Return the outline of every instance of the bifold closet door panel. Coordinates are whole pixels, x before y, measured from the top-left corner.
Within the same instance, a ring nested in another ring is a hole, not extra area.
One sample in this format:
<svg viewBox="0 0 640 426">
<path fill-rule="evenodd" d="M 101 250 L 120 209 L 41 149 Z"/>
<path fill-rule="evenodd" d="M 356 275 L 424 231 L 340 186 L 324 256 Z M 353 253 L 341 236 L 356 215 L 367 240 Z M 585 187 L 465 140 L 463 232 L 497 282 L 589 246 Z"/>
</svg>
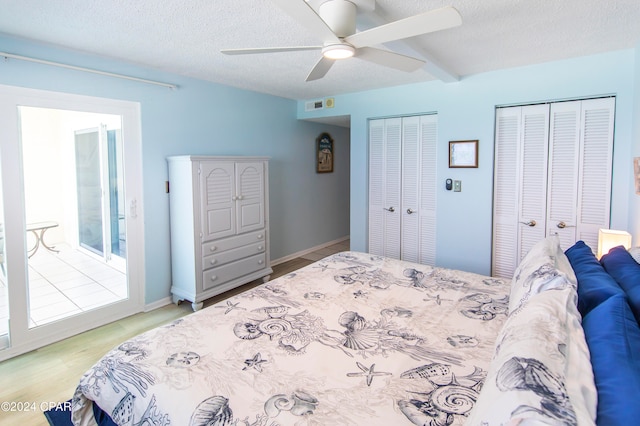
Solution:
<svg viewBox="0 0 640 426">
<path fill-rule="evenodd" d="M 420 172 L 419 176 L 420 186 L 420 195 L 419 200 L 418 215 L 420 222 L 420 232 L 419 263 L 435 266 L 436 262 L 436 216 L 438 184 L 437 180 L 437 157 L 438 135 L 438 117 L 436 114 L 420 116 L 420 138 L 421 142 L 420 159 Z"/>
<path fill-rule="evenodd" d="M 615 98 L 608 98 L 585 100 L 582 104 L 581 118 L 582 128 L 582 147 L 580 153 L 580 162 L 582 166 L 579 171 L 578 186 L 578 204 L 576 240 L 582 240 L 593 248 L 597 248 L 598 234 L 599 228 L 608 228 L 610 224 L 610 207 L 613 151 Z"/>
<path fill-rule="evenodd" d="M 496 109 L 495 139 L 494 150 L 494 191 L 493 232 L 492 259 L 492 275 L 500 277 L 512 276 L 518 262 L 516 254 L 518 242 L 519 220 L 519 175 L 520 143 L 522 106 Z"/>
<path fill-rule="evenodd" d="M 551 103 L 551 112 L 549 138 L 549 162 L 547 192 L 547 235 L 557 234 L 560 238 L 561 246 L 566 249 L 575 243 L 578 202 L 578 180 L 580 144 L 581 114 L 581 101 Z"/>
<path fill-rule="evenodd" d="M 399 259 L 400 255 L 401 193 L 401 118 L 373 120 L 370 123 L 369 139 L 369 251 L 373 254 L 377 254 Z"/>
<path fill-rule="evenodd" d="M 546 226 L 547 176 L 549 133 L 549 104 L 521 106 L 521 118 L 522 126 L 520 142 L 520 157 L 519 161 L 521 165 L 519 172 L 519 194 L 518 243 L 517 258 L 518 263 L 536 243 L 545 237 Z"/>
<path fill-rule="evenodd" d="M 401 259 L 415 262 L 419 262 L 420 236 L 419 206 L 421 185 L 420 179 L 421 159 L 420 116 L 402 118 L 402 182 L 401 187 L 402 195 L 402 201 L 400 213 L 402 218 L 401 229 Z"/>
</svg>

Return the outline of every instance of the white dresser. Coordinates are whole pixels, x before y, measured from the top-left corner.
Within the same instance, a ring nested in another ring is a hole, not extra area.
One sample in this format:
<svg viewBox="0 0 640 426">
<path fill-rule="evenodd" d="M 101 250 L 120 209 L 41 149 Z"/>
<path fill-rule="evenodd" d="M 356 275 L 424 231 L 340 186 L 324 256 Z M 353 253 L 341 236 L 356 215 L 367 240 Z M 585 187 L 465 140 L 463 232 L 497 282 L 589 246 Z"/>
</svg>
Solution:
<svg viewBox="0 0 640 426">
<path fill-rule="evenodd" d="M 168 156 L 169 176 L 172 282 L 171 290 L 175 304 L 183 300 L 191 301 L 194 310 L 200 309 L 205 299 L 260 278 L 267 282 L 272 271 L 270 264 L 268 214 L 268 159 L 264 157 Z"/>
</svg>

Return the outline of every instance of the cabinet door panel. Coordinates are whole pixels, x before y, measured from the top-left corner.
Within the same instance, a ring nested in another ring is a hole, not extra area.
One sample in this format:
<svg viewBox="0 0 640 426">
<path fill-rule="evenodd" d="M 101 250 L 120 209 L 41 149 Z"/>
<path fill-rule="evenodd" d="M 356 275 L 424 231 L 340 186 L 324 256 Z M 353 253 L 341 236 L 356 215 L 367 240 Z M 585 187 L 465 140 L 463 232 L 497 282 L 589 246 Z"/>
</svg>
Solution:
<svg viewBox="0 0 640 426">
<path fill-rule="evenodd" d="M 234 184 L 234 165 L 231 163 L 219 162 L 204 162 L 200 164 L 200 173 L 201 209 L 203 241 L 233 235 L 236 233 L 235 219 L 235 203 L 233 200 Z"/>
<path fill-rule="evenodd" d="M 263 228 L 265 224 L 264 208 L 265 204 L 264 187 L 264 172 L 262 163 L 236 163 L 236 181 L 237 187 L 236 191 L 237 203 L 237 232 L 242 233 Z"/>
</svg>

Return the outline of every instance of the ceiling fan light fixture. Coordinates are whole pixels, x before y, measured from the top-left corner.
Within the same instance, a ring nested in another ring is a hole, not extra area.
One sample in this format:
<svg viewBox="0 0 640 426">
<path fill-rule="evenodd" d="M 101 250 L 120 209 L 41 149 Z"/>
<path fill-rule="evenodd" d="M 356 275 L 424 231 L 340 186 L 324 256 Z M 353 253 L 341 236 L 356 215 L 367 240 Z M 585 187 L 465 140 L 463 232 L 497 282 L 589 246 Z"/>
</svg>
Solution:
<svg viewBox="0 0 640 426">
<path fill-rule="evenodd" d="M 322 53 L 325 58 L 334 60 L 343 59 L 349 58 L 353 56 L 355 52 L 355 48 L 349 44 L 343 43 L 345 44 L 334 44 L 325 46 L 322 50 Z"/>
</svg>

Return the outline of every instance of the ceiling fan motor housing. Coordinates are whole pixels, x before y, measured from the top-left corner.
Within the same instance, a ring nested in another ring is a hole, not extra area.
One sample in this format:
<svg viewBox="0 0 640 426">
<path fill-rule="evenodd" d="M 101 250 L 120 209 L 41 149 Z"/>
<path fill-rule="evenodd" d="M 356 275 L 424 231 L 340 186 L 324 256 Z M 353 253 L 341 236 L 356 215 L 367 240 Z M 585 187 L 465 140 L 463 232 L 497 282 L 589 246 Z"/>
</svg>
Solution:
<svg viewBox="0 0 640 426">
<path fill-rule="evenodd" d="M 334 33 L 338 37 L 343 38 L 355 33 L 356 29 L 356 5 L 350 1 L 346 0 L 329 0 L 320 5 L 319 10 L 319 15 Z"/>
</svg>

